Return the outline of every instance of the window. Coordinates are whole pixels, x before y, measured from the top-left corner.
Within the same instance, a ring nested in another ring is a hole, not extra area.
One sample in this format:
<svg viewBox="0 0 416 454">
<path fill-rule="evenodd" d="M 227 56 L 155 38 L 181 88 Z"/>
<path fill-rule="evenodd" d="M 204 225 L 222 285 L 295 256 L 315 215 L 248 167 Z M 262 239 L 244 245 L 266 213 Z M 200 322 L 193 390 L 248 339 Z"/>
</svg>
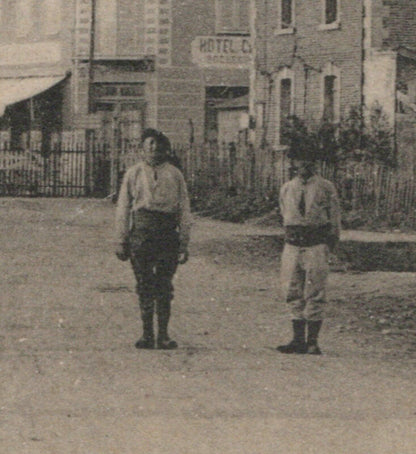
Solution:
<svg viewBox="0 0 416 454">
<path fill-rule="evenodd" d="M 322 4 L 322 15 L 321 24 L 319 25 L 319 29 L 324 30 L 328 30 L 335 29 L 339 28 L 340 24 L 340 0 L 321 0 Z"/>
<path fill-rule="evenodd" d="M 333 123 L 335 118 L 335 85 L 336 77 L 331 75 L 324 77 L 324 100 L 323 117 L 324 121 L 328 122 Z"/>
<path fill-rule="evenodd" d="M 322 118 L 325 122 L 336 123 L 340 121 L 340 72 L 338 68 L 331 63 L 324 68 L 322 76 Z"/>
<path fill-rule="evenodd" d="M 338 0 L 325 0 L 325 24 L 331 24 L 337 21 L 338 19 Z"/>
<path fill-rule="evenodd" d="M 43 11 L 44 33 L 50 35 L 59 33 L 61 26 L 61 0 L 43 0 Z"/>
<path fill-rule="evenodd" d="M 276 139 L 277 145 L 282 144 L 282 137 L 283 127 L 287 119 L 294 113 L 294 78 L 293 71 L 288 68 L 284 68 L 278 75 L 276 82 L 276 129 Z"/>
<path fill-rule="evenodd" d="M 285 33 L 293 33 L 294 29 L 294 0 L 278 0 L 278 27 L 277 32 L 282 34 Z"/>
<path fill-rule="evenodd" d="M 216 0 L 216 29 L 217 33 L 228 33 L 249 34 L 249 0 Z"/>
<path fill-rule="evenodd" d="M 32 0 L 16 0 L 16 34 L 19 37 L 23 37 L 27 36 L 30 32 L 32 28 L 32 19 L 33 21 L 32 12 Z"/>
<path fill-rule="evenodd" d="M 292 94 L 292 81 L 289 77 L 285 79 L 281 79 L 280 84 L 280 119 L 283 120 L 287 118 L 291 115 Z"/>
<path fill-rule="evenodd" d="M 117 0 L 96 0 L 96 18 L 95 41 L 95 50 L 97 55 L 102 56 L 112 56 L 116 55 L 117 43 Z"/>
</svg>

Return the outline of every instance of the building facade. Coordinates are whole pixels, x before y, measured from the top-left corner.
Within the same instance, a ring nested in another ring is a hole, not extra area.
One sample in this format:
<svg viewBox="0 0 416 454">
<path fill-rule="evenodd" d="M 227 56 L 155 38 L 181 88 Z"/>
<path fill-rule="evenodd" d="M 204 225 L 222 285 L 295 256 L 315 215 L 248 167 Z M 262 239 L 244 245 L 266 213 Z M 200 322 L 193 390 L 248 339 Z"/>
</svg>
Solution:
<svg viewBox="0 0 416 454">
<path fill-rule="evenodd" d="M 0 0 L 0 128 L 2 135 L 16 144 L 33 140 L 65 136 L 83 138 L 87 130 L 94 130 L 97 137 L 107 140 L 112 137 L 115 120 L 123 137 L 135 140 L 139 138 L 144 127 L 157 127 L 167 133 L 174 143 L 198 142 L 218 136 L 217 104 L 225 100 L 247 95 L 252 49 L 249 33 L 249 0 Z"/>
<path fill-rule="evenodd" d="M 414 103 L 414 85 L 416 78 L 414 51 L 416 47 L 416 3 L 404 0 L 256 0 L 257 13 L 256 30 L 255 102 L 251 113 L 256 119 L 256 140 L 262 140 L 279 149 L 282 122 L 288 115 L 295 115 L 303 119 L 310 125 L 316 125 L 323 121 L 337 123 L 354 107 L 361 109 L 364 117 L 376 103 L 381 105 L 393 127 L 396 120 L 398 98 L 402 98 L 405 102 Z"/>
</svg>

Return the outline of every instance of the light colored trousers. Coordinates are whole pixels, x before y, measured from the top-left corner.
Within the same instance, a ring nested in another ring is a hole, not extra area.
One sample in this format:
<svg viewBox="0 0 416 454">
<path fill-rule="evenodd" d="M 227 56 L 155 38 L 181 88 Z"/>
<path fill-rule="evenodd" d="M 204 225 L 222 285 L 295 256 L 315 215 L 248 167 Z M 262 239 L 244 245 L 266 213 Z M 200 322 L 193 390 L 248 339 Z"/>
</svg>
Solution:
<svg viewBox="0 0 416 454">
<path fill-rule="evenodd" d="M 329 253 L 327 244 L 321 244 L 309 247 L 299 247 L 288 244 L 285 244 L 282 255 L 281 274 L 281 286 L 284 299 L 288 305 L 290 310 L 292 319 L 303 319 L 312 321 L 323 320 L 323 311 L 326 301 L 326 284 L 329 271 L 328 257 Z"/>
</svg>

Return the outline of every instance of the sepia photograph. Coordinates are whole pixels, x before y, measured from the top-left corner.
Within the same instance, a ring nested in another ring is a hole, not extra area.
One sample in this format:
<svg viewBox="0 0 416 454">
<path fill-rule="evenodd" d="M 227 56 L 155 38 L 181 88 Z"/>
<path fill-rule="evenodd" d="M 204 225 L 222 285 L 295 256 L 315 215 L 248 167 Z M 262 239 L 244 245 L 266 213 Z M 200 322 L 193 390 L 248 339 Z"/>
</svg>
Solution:
<svg viewBox="0 0 416 454">
<path fill-rule="evenodd" d="M 416 452 L 416 0 L 0 0 L 0 454 L 412 454 Z"/>
</svg>

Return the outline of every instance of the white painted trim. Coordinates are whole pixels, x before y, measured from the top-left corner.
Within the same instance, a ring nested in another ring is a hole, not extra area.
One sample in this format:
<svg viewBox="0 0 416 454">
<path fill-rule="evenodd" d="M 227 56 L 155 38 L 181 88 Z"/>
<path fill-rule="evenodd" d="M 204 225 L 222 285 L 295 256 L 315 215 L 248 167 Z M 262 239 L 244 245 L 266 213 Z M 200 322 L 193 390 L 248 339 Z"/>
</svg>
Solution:
<svg viewBox="0 0 416 454">
<path fill-rule="evenodd" d="M 320 83 L 321 87 L 320 106 L 320 119 L 323 120 L 324 108 L 325 79 L 326 76 L 335 76 L 334 97 L 334 123 L 339 123 L 341 116 L 340 102 L 341 98 L 341 70 L 331 62 L 326 64 L 322 70 Z"/>
<path fill-rule="evenodd" d="M 275 35 L 287 35 L 294 34 L 295 32 L 295 28 L 290 28 L 286 29 L 279 29 L 275 30 Z"/>
<path fill-rule="evenodd" d="M 322 31 L 335 30 L 339 29 L 341 27 L 341 23 L 338 21 L 328 24 L 319 24 L 318 26 L 318 30 Z"/>
</svg>

